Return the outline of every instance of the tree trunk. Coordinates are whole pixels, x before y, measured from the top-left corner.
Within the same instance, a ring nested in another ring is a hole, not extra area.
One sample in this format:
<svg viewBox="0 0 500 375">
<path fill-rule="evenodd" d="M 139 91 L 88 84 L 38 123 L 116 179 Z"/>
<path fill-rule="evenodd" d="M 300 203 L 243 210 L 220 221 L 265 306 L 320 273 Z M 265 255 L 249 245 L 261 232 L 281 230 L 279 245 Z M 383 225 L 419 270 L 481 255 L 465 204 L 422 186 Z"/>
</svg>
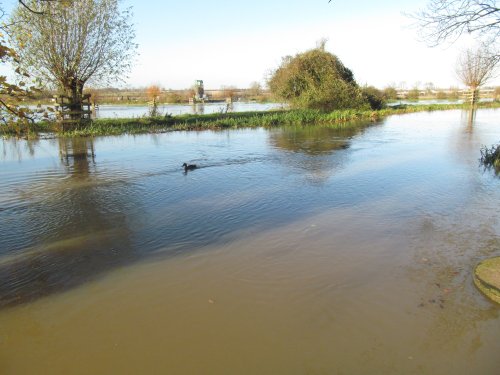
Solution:
<svg viewBox="0 0 500 375">
<path fill-rule="evenodd" d="M 471 106 L 475 106 L 476 102 L 477 104 L 478 96 L 478 91 L 477 87 L 471 87 L 470 90 L 471 90 L 470 97 L 470 102 Z"/>
<path fill-rule="evenodd" d="M 83 118 L 82 103 L 82 98 L 83 88 L 84 82 L 75 78 L 70 81 L 69 85 L 65 88 L 68 93 L 70 100 L 70 119 L 79 121 Z"/>
</svg>

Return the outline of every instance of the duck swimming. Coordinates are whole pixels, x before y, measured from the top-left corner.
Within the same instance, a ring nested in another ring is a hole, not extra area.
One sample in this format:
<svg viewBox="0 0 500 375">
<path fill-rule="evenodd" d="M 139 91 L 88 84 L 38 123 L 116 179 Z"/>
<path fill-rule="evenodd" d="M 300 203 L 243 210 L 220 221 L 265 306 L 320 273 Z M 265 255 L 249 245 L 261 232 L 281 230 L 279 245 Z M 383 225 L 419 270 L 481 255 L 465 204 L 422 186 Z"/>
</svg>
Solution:
<svg viewBox="0 0 500 375">
<path fill-rule="evenodd" d="M 196 169 L 197 169 L 197 165 L 193 164 L 189 164 L 189 165 L 185 163 L 181 166 L 184 167 L 185 172 L 190 171 Z"/>
</svg>

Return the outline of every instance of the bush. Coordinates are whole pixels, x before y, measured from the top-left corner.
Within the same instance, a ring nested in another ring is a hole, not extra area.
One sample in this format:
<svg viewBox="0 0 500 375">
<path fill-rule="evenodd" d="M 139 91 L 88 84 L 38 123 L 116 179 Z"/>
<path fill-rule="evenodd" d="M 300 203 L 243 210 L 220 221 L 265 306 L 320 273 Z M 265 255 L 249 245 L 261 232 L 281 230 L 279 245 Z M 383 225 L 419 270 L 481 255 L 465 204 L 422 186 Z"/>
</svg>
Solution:
<svg viewBox="0 0 500 375">
<path fill-rule="evenodd" d="M 362 89 L 362 94 L 365 99 L 373 110 L 379 110 L 385 107 L 386 102 L 384 93 L 376 88 L 372 86 L 367 86 Z"/>
<path fill-rule="evenodd" d="M 294 57 L 289 56 L 284 58 L 279 68 L 273 73 L 268 82 L 271 92 L 278 98 L 290 103 L 292 107 L 306 109 L 317 109 L 325 111 L 331 111 L 336 109 L 359 108 L 368 108 L 368 103 L 355 81 L 352 71 L 345 67 L 336 56 L 324 50 L 324 44 L 320 47 L 298 54 Z"/>
</svg>

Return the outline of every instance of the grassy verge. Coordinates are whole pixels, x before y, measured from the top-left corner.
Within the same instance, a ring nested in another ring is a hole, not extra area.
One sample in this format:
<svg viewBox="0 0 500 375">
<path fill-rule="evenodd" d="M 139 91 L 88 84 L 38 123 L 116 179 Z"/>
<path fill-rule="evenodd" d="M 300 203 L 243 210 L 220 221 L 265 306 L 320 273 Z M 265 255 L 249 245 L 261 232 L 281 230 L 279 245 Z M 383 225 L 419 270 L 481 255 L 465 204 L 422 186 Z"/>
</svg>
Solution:
<svg viewBox="0 0 500 375">
<path fill-rule="evenodd" d="M 335 111 L 327 113 L 314 110 L 281 110 L 261 112 L 219 113 L 199 115 L 185 115 L 149 118 L 107 119 L 98 119 L 83 127 L 73 129 L 62 133 L 58 131 L 58 136 L 87 136 L 156 133 L 183 130 L 209 130 L 282 126 L 291 125 L 309 125 L 316 124 L 343 127 L 349 122 L 362 120 L 375 121 L 391 115 L 419 112 L 458 109 L 467 109 L 467 106 L 455 104 L 451 105 L 436 104 L 423 106 L 401 106 L 383 109 L 378 111 L 349 110 Z M 7 136 L 35 136 L 40 133 L 55 132 L 55 124 L 47 122 L 41 122 L 31 126 L 29 132 L 6 126 L 0 126 L 0 135 Z M 481 103 L 480 108 L 500 108 L 500 103 Z"/>
</svg>

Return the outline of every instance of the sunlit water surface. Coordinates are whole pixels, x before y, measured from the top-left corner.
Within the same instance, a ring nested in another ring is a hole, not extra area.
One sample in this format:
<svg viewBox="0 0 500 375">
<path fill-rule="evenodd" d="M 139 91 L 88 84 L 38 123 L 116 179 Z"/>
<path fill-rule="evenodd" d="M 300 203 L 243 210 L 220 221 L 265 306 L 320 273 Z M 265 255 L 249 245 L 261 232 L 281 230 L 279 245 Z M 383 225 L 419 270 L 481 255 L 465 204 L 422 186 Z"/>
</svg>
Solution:
<svg viewBox="0 0 500 375">
<path fill-rule="evenodd" d="M 500 110 L 480 110 L 472 125 L 466 112 L 452 111 L 395 116 L 371 126 L 339 131 L 323 127 L 244 130 L 94 138 L 51 139 L 31 141 L 0 140 L 0 374 L 468 374 L 497 375 L 500 368 L 500 308 L 483 297 L 472 285 L 472 268 L 482 258 L 500 254 L 500 179 L 478 165 L 480 147 L 500 141 Z M 180 167 L 183 162 L 196 163 L 200 168 L 185 175 Z"/>
<path fill-rule="evenodd" d="M 180 104 L 158 104 L 159 115 L 205 114 L 231 112 L 264 111 L 283 108 L 285 104 L 277 103 L 241 102 L 235 102 L 228 104 L 224 102 L 218 102 L 214 103 Z M 95 113 L 95 118 L 122 118 L 141 117 L 148 116 L 150 109 L 148 105 L 100 105 Z"/>
</svg>

